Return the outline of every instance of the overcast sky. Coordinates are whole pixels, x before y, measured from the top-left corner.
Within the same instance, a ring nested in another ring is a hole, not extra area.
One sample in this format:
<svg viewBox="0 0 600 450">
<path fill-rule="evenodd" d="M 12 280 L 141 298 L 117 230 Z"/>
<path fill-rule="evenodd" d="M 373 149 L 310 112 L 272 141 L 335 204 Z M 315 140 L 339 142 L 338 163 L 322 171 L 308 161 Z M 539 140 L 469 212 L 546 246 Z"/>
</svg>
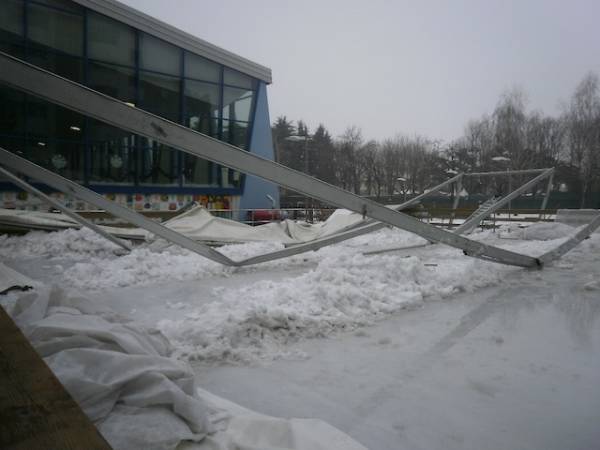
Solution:
<svg viewBox="0 0 600 450">
<path fill-rule="evenodd" d="M 121 0 L 126 4 L 221 47 L 271 68 L 274 82 L 268 89 L 271 120 L 282 114 L 293 120 L 304 119 L 312 130 L 321 121 L 336 137 L 349 125 L 360 126 L 366 138 L 383 139 L 401 133 L 412 135 L 417 134 L 448 141 L 460 136 L 467 121 L 492 111 L 502 92 L 517 86 L 527 93 L 528 109 L 540 109 L 550 114 L 556 114 L 585 74 L 592 71 L 600 74 L 600 1 L 596 0 L 437 0 L 394 1 L 390 0 L 302 0 L 291 2 L 284 0 Z"/>
</svg>

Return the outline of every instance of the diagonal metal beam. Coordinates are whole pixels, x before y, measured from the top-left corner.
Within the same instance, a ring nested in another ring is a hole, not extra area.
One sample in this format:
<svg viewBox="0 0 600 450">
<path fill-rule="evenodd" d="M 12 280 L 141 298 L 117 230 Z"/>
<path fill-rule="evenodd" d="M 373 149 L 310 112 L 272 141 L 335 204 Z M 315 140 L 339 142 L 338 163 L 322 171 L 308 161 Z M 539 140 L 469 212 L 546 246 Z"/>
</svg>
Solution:
<svg viewBox="0 0 600 450">
<path fill-rule="evenodd" d="M 26 182 L 0 166 L 0 174 L 8 178 L 14 184 L 42 199 L 61 211 L 66 215 L 82 225 L 89 228 L 98 234 L 117 245 L 128 251 L 132 251 L 129 245 L 105 231 L 95 224 L 76 213 L 69 208 L 40 191 Z"/>
<path fill-rule="evenodd" d="M 388 225 L 369 219 L 349 230 L 345 230 L 331 235 L 305 243 L 297 244 L 289 244 L 288 247 L 301 248 L 305 248 L 308 250 L 316 250 L 325 246 L 341 242 L 365 234 L 379 230 Z M 409 200 L 397 205 L 388 205 L 387 207 L 397 211 L 401 211 L 414 204 L 426 197 L 461 179 L 464 174 L 459 174 L 433 187 L 427 191 Z"/>
<path fill-rule="evenodd" d="M 511 175 L 520 175 L 538 173 L 544 172 L 547 168 L 541 168 L 539 169 L 530 169 L 510 170 L 482 172 L 469 172 L 464 174 L 465 177 L 473 177 L 492 176 L 496 176 L 500 175 L 504 176 Z"/>
<path fill-rule="evenodd" d="M 214 261 L 227 265 L 235 266 L 237 263 L 206 245 L 197 242 L 158 223 L 149 219 L 130 209 L 108 200 L 96 193 L 65 178 L 35 164 L 0 147 L 0 160 L 4 166 L 8 166 L 15 171 L 26 175 L 62 192 L 72 195 L 94 205 L 149 231 L 171 242 L 186 248 Z"/>
<path fill-rule="evenodd" d="M 124 130 L 151 138 L 185 152 L 273 182 L 279 185 L 330 204 L 357 212 L 377 220 L 412 232 L 434 242 L 438 242 L 461 249 L 474 256 L 481 256 L 508 264 L 525 267 L 539 266 L 539 261 L 535 258 L 479 242 L 439 229 L 406 215 L 269 160 L 189 129 L 63 78 L 52 73 L 0 52 L 0 82 Z M 198 253 L 210 254 L 215 260 L 220 259 L 225 264 L 234 263 L 230 259 L 181 235 L 171 237 L 173 242 L 185 242 L 185 247 L 193 246 Z M 173 231 L 152 223 L 160 236 Z M 123 208 L 122 214 L 129 216 L 140 222 L 129 209 Z"/>
<path fill-rule="evenodd" d="M 594 219 L 580 230 L 575 233 L 566 241 L 562 244 L 539 257 L 542 264 L 547 264 L 559 258 L 574 248 L 583 240 L 600 227 L 600 212 Z"/>
<path fill-rule="evenodd" d="M 470 219 L 466 221 L 453 231 L 458 234 L 463 234 L 471 232 L 480 222 L 493 213 L 512 200 L 518 197 L 523 192 L 536 185 L 537 183 L 550 176 L 554 173 L 554 168 L 545 169 L 542 173 L 496 202 L 489 208 L 474 216 Z"/>
</svg>

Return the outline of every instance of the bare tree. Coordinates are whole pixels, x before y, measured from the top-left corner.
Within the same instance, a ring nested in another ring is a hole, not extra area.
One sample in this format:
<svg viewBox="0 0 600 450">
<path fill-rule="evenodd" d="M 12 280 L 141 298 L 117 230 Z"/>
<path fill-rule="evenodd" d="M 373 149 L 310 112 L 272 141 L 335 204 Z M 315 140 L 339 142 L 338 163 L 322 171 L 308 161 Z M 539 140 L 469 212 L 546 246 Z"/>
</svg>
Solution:
<svg viewBox="0 0 600 450">
<path fill-rule="evenodd" d="M 600 89 L 598 75 L 589 72 L 579 84 L 575 90 L 566 114 L 567 130 L 567 141 L 569 146 L 571 163 L 579 168 L 580 182 L 580 207 L 584 207 L 587 195 L 600 180 L 600 127 Z"/>
</svg>

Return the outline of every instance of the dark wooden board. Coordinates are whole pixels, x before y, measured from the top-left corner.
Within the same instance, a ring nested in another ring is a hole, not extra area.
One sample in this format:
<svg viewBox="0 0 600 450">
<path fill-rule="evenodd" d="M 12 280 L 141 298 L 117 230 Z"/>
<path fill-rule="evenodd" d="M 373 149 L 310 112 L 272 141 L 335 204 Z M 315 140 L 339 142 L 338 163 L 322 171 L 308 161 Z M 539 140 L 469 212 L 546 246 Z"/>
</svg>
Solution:
<svg viewBox="0 0 600 450">
<path fill-rule="evenodd" d="M 45 363 L 1 306 L 0 309 L 0 448 L 6 450 L 58 449 L 63 450 L 106 450 L 111 448 Z"/>
</svg>

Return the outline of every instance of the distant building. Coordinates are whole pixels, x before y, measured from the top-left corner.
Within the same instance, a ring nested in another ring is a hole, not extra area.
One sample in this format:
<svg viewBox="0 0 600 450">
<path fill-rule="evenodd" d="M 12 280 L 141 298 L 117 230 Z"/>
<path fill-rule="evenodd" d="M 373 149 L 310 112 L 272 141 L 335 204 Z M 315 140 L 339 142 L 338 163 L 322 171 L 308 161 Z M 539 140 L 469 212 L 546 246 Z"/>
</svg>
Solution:
<svg viewBox="0 0 600 450">
<path fill-rule="evenodd" d="M 96 90 L 256 154 L 273 159 L 273 155 L 266 87 L 271 81 L 271 70 L 199 39 L 113 0 L 0 0 L 0 50 Z M 260 208 L 272 207 L 267 194 L 278 200 L 278 189 L 272 184 L 172 149 L 155 141 L 120 130 L 0 84 L 0 146 L 136 210 L 174 210 L 193 200 L 217 209 Z M 0 182 L 0 207 L 36 209 L 41 204 L 6 182 Z M 89 207 L 74 199 L 62 198 L 75 210 Z"/>
</svg>

